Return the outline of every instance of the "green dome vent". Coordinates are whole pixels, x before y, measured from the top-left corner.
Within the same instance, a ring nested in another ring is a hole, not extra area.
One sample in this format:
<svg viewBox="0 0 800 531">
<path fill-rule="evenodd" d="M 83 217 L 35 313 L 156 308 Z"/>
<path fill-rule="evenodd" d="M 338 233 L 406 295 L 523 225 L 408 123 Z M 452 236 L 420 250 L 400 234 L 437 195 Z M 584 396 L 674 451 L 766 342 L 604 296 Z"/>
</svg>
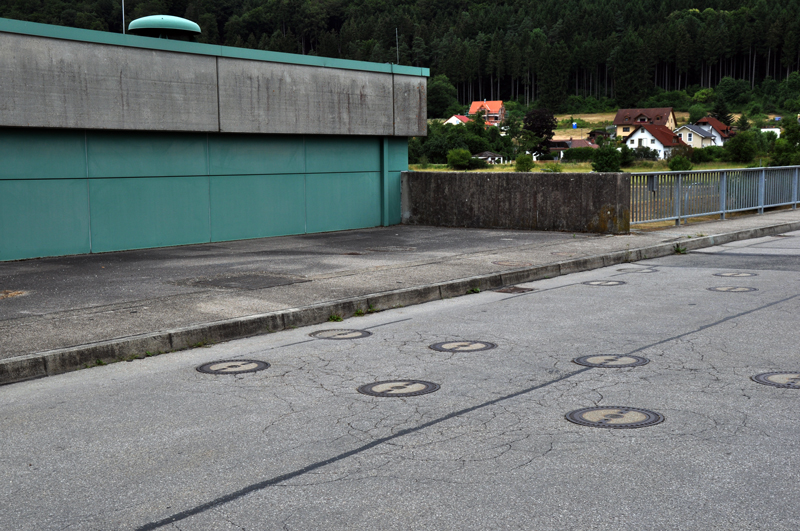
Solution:
<svg viewBox="0 0 800 531">
<path fill-rule="evenodd" d="M 198 24 L 186 19 L 178 17 L 166 15 L 153 15 L 133 20 L 128 27 L 128 32 L 132 34 L 146 36 L 170 39 L 185 39 L 201 33 L 201 29 Z"/>
</svg>

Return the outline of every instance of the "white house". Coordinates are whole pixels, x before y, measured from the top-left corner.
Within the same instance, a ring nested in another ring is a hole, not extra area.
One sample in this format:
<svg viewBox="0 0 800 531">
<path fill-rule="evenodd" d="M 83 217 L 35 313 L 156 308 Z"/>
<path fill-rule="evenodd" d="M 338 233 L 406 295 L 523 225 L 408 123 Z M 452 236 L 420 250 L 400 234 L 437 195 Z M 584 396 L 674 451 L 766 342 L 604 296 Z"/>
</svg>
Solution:
<svg viewBox="0 0 800 531">
<path fill-rule="evenodd" d="M 731 132 L 730 127 L 721 122 L 715 118 L 708 116 L 697 121 L 696 125 L 714 135 L 715 145 L 722 146 L 724 142 L 730 138 Z"/>
<path fill-rule="evenodd" d="M 635 149 L 638 147 L 646 147 L 657 151 L 659 159 L 663 159 L 668 157 L 673 149 L 685 145 L 678 135 L 667 127 L 658 125 L 643 124 L 635 127 L 633 131 L 625 140 L 627 146 L 631 149 Z"/>
<path fill-rule="evenodd" d="M 678 128 L 674 131 L 684 143 L 694 148 L 701 148 L 722 144 L 717 144 L 713 133 L 702 128 L 696 125 L 685 125 Z"/>
<path fill-rule="evenodd" d="M 464 124 L 471 120 L 467 116 L 459 115 L 454 115 L 444 122 L 445 124 L 454 125 Z"/>
<path fill-rule="evenodd" d="M 780 138 L 781 133 L 781 129 L 779 128 L 762 128 L 759 130 L 763 133 L 772 132 L 776 134 L 777 138 Z"/>
</svg>

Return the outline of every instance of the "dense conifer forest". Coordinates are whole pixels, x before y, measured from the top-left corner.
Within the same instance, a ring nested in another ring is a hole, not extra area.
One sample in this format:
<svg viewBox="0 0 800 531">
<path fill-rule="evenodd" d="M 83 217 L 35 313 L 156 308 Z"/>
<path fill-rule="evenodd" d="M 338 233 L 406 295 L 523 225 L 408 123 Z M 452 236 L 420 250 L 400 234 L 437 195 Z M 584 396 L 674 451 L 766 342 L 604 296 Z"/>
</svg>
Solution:
<svg viewBox="0 0 800 531">
<path fill-rule="evenodd" d="M 432 106 L 432 115 L 443 116 L 474 99 L 514 100 L 527 107 L 533 103 L 560 112 L 593 112 L 633 106 L 674 106 L 679 111 L 723 97 L 730 107 L 754 112 L 800 112 L 800 0 L 454 0 L 126 0 L 126 21 L 153 14 L 182 16 L 198 22 L 203 32 L 198 41 L 241 47 L 429 67 L 433 77 L 431 95 L 442 100 Z M 116 32 L 122 32 L 121 0 L 0 0 L 0 17 Z M 436 80 L 445 94 L 437 95 Z"/>
</svg>

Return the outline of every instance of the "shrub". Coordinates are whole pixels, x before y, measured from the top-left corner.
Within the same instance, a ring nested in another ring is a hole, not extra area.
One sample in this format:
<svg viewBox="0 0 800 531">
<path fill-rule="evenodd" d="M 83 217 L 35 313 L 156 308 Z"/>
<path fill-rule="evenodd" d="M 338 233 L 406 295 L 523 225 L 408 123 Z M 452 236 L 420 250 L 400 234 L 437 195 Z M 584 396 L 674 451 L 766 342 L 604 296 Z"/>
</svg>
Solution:
<svg viewBox="0 0 800 531">
<path fill-rule="evenodd" d="M 629 167 L 633 165 L 636 159 L 636 155 L 634 151 L 624 144 L 621 148 L 619 152 L 620 156 L 620 167 Z"/>
<path fill-rule="evenodd" d="M 562 159 L 563 162 L 584 162 L 591 161 L 594 153 L 595 149 L 590 147 L 582 147 L 578 148 L 571 148 L 564 151 Z"/>
<path fill-rule="evenodd" d="M 742 162 L 747 163 L 752 162 L 758 149 L 758 146 L 756 134 L 751 130 L 739 133 L 727 141 L 724 146 L 725 152 L 728 159 L 734 162 Z"/>
<path fill-rule="evenodd" d="M 555 163 L 546 163 L 548 164 L 544 164 L 541 171 L 543 172 L 558 173 L 563 172 L 563 168 L 561 164 Z"/>
<path fill-rule="evenodd" d="M 621 169 L 621 154 L 615 147 L 608 145 L 595 150 L 595 152 L 592 163 L 592 169 L 596 172 L 619 172 Z"/>
<path fill-rule="evenodd" d="M 482 159 L 472 157 L 469 160 L 468 165 L 468 169 L 472 170 L 475 169 L 481 169 L 486 168 L 489 166 L 488 162 Z"/>
<path fill-rule="evenodd" d="M 533 165 L 533 159 L 531 155 L 525 154 L 521 154 L 516 158 L 515 165 L 515 172 L 528 172 L 532 169 Z"/>
<path fill-rule="evenodd" d="M 469 151 L 465 149 L 452 149 L 447 154 L 447 163 L 449 167 L 459 170 L 465 170 L 469 167 L 471 156 Z"/>
<path fill-rule="evenodd" d="M 668 160 L 668 166 L 671 171 L 690 171 L 693 167 L 691 161 L 682 155 L 675 155 Z"/>
</svg>

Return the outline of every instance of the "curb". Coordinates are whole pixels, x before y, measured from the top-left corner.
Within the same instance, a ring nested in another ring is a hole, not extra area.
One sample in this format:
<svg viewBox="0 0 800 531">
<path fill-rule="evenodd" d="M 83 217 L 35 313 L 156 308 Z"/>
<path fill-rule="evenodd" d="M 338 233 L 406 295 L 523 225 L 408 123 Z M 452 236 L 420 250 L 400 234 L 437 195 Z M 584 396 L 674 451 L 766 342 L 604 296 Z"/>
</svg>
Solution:
<svg viewBox="0 0 800 531">
<path fill-rule="evenodd" d="M 295 308 L 151 333 L 131 336 L 0 360 L 0 385 L 55 375 L 91 366 L 132 359 L 267 333 L 326 322 L 333 313 L 344 318 L 352 317 L 357 311 L 384 310 L 465 295 L 470 289 L 491 290 L 510 285 L 674 254 L 677 241 L 650 246 L 564 261 L 538 266 L 514 269 L 494 273 L 322 303 L 299 308 Z M 710 236 L 680 239 L 680 244 L 688 250 L 698 249 L 743 240 L 800 230 L 800 222 L 792 222 Z"/>
</svg>

